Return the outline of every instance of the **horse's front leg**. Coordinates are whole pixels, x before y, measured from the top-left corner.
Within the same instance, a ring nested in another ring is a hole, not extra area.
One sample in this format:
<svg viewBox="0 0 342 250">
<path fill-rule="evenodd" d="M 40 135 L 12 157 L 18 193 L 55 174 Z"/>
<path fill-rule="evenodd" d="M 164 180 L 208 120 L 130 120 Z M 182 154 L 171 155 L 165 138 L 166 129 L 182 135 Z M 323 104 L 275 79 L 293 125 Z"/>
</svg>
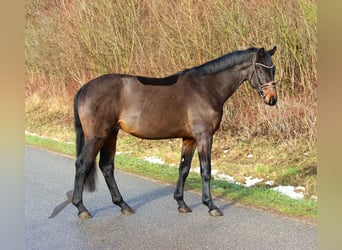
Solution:
<svg viewBox="0 0 342 250">
<path fill-rule="evenodd" d="M 186 204 L 183 197 L 184 195 L 184 187 L 185 181 L 189 173 L 190 167 L 191 167 L 191 163 L 196 146 L 196 144 L 195 140 L 191 139 L 183 139 L 182 151 L 181 155 L 181 159 L 179 167 L 179 176 L 174 194 L 174 199 L 177 201 L 178 205 L 178 211 L 184 213 L 191 212 L 191 210 Z"/>
<path fill-rule="evenodd" d="M 209 209 L 209 214 L 212 216 L 222 216 L 223 214 L 217 207 L 214 203 L 211 196 L 210 186 L 211 174 L 211 155 L 212 139 L 212 135 L 208 136 L 209 135 L 201 135 L 197 140 L 198 151 L 200 163 L 200 167 L 202 180 L 202 201 Z"/>
</svg>

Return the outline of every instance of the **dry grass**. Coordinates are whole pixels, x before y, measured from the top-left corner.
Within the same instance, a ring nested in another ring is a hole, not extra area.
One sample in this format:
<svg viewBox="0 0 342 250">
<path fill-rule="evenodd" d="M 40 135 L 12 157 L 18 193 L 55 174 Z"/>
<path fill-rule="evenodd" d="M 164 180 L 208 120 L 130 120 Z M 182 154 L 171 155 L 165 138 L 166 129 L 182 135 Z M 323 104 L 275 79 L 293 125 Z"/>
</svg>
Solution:
<svg viewBox="0 0 342 250">
<path fill-rule="evenodd" d="M 72 98 L 78 88 L 86 82 L 99 75 L 112 72 L 153 76 L 165 76 L 183 69 L 195 66 L 234 50 L 247 48 L 253 46 L 271 48 L 276 44 L 278 48 L 274 58 L 277 69 L 276 77 L 279 99 L 276 108 L 263 105 L 256 93 L 245 83 L 226 103 L 224 118 L 216 138 L 218 146 L 214 147 L 214 153 L 220 158 L 220 150 L 230 148 L 229 161 L 239 161 L 244 167 L 238 168 L 242 173 L 257 172 L 275 172 L 281 176 L 290 176 L 293 182 L 302 169 L 312 166 L 317 167 L 316 148 L 317 133 L 316 129 L 317 123 L 317 3 L 313 0 L 261 0 L 241 1 L 205 0 L 201 1 L 189 0 L 174 1 L 142 0 L 109 0 L 97 1 L 75 0 L 27 0 L 26 5 L 25 53 L 26 65 L 26 128 L 44 134 L 60 136 L 67 140 L 72 140 Z M 259 155 L 268 155 L 266 159 L 272 156 L 274 160 L 256 160 L 245 163 L 244 153 L 250 146 Z M 280 163 L 298 170 L 294 176 L 279 173 L 273 169 Z M 171 144 L 160 142 L 168 150 Z M 307 151 L 312 157 L 303 156 Z M 227 171 L 234 171 L 232 167 L 227 167 Z M 271 171 L 259 171 L 265 167 Z M 55 135 L 63 131 L 63 135 Z M 222 161 L 223 166 L 225 161 L 223 156 Z"/>
<path fill-rule="evenodd" d="M 230 130 L 233 134 L 242 133 L 248 136 L 263 135 L 271 135 L 273 139 L 293 139 L 302 137 L 312 145 L 316 140 L 317 77 L 316 66 L 316 48 L 317 44 L 316 31 L 316 5 L 314 1 L 307 0 L 289 1 L 232 1 L 228 2 L 220 0 L 214 1 L 140 1 L 135 0 L 127 1 L 41 1 L 26 1 L 26 59 L 27 71 L 26 94 L 28 98 L 37 93 L 42 98 L 61 98 L 66 105 L 70 105 L 72 98 L 78 87 L 98 75 L 111 72 L 158 76 L 168 75 L 181 69 L 197 65 L 233 50 L 246 48 L 252 46 L 265 46 L 269 48 L 276 44 L 279 49 L 275 57 L 279 93 L 280 97 L 277 109 L 268 108 L 258 104 L 258 97 L 247 85 L 241 88 L 226 105 L 226 114 L 222 125 L 225 130 Z"/>
</svg>

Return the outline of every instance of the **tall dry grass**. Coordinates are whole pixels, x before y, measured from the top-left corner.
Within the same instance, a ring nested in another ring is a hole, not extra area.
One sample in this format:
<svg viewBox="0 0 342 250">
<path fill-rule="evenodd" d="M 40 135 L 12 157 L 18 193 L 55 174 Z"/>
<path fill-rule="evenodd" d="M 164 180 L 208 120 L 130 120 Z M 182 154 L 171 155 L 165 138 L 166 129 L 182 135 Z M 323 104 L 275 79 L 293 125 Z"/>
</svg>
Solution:
<svg viewBox="0 0 342 250">
<path fill-rule="evenodd" d="M 174 1 L 142 0 L 99 0 L 95 1 L 79 0 L 27 0 L 26 5 L 25 49 L 26 69 L 26 96 L 27 104 L 33 100 L 51 102 L 56 99 L 71 111 L 72 96 L 82 84 L 99 75 L 112 72 L 153 76 L 164 76 L 180 70 L 198 65 L 233 50 L 244 49 L 253 46 L 270 48 L 276 45 L 278 49 L 274 57 L 274 62 L 277 67 L 276 75 L 279 100 L 276 108 L 263 105 L 254 91 L 246 84 L 237 91 L 225 105 L 225 115 L 220 131 L 229 132 L 234 135 L 250 138 L 258 135 L 271 137 L 274 141 L 286 140 L 299 141 L 312 145 L 316 143 L 317 105 L 317 3 L 313 0 L 252 0 L 248 1 L 218 0 L 186 0 Z"/>
</svg>

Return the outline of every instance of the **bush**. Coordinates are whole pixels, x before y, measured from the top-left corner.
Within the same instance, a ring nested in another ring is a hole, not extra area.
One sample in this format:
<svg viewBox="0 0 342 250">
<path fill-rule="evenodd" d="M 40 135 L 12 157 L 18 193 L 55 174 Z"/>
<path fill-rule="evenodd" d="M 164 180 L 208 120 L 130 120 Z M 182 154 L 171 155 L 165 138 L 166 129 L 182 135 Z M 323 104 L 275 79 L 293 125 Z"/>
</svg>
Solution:
<svg viewBox="0 0 342 250">
<path fill-rule="evenodd" d="M 61 99 L 66 106 L 71 108 L 72 96 L 82 84 L 99 75 L 112 72 L 153 76 L 164 76 L 180 70 L 198 65 L 234 50 L 247 48 L 252 46 L 270 48 L 277 44 L 278 49 L 274 57 L 274 61 L 277 67 L 277 85 L 279 96 L 279 101 L 276 108 L 263 105 L 254 91 L 247 85 L 243 85 L 225 105 L 225 113 L 221 131 L 249 138 L 259 135 L 271 137 L 273 141 L 286 140 L 299 140 L 313 146 L 316 142 L 317 108 L 317 54 L 317 4 L 314 0 L 242 1 L 206 0 L 201 1 L 187 0 L 176 1 L 120 0 L 87 1 L 83 0 L 70 1 L 62 0 L 27 0 L 26 5 L 25 49 L 26 69 L 26 96 L 28 103 L 34 95 L 42 100 Z"/>
</svg>

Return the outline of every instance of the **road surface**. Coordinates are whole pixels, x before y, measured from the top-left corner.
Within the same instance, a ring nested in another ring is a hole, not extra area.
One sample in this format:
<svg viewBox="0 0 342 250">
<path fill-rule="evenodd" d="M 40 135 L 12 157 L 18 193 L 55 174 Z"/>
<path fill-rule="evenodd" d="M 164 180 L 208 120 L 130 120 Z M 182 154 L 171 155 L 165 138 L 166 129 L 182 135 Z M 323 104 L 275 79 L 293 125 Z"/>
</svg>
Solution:
<svg viewBox="0 0 342 250">
<path fill-rule="evenodd" d="M 121 192 L 127 203 L 135 209 L 136 214 L 128 216 L 122 214 L 117 206 L 112 205 L 110 196 L 100 171 L 98 171 L 98 184 L 97 191 L 93 193 L 84 193 L 84 203 L 94 217 L 88 220 L 82 220 L 78 218 L 76 209 L 71 203 L 52 218 L 48 218 L 52 213 L 55 207 L 67 200 L 66 192 L 73 190 L 74 172 L 74 159 L 35 148 L 27 146 L 25 158 L 26 175 L 25 182 L 25 249 L 173 249 L 303 249 L 316 249 L 316 226 L 303 223 L 247 208 L 231 204 L 217 199 L 216 204 L 224 213 L 224 217 L 210 217 L 205 206 L 201 204 L 201 196 L 188 191 L 184 195 L 187 203 L 194 212 L 187 214 L 178 214 L 177 205 L 173 198 L 174 186 L 165 185 L 117 171 L 116 178 Z"/>
</svg>

